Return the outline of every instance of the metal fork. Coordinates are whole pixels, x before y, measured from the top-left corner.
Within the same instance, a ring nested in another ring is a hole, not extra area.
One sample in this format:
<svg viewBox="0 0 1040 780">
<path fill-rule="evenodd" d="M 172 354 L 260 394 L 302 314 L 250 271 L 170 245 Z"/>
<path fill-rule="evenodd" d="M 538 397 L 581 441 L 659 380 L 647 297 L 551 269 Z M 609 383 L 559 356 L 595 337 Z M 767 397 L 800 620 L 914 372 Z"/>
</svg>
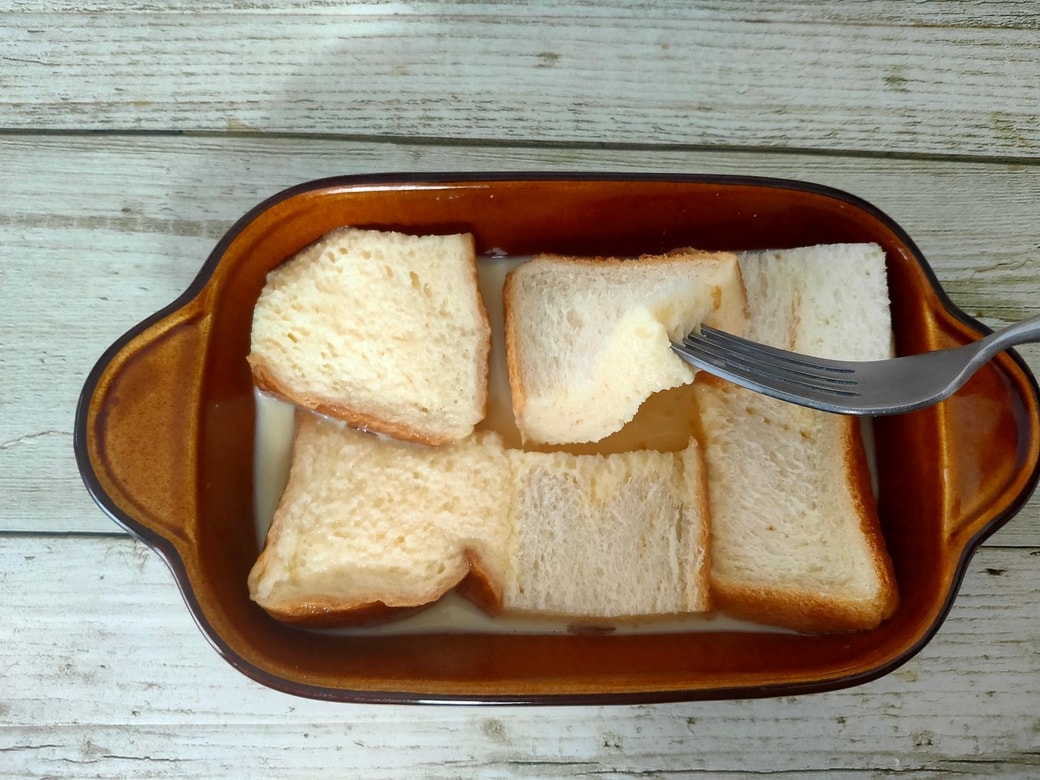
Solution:
<svg viewBox="0 0 1040 780">
<path fill-rule="evenodd" d="M 672 349 L 687 363 L 742 386 L 782 400 L 830 412 L 854 415 L 885 415 L 903 413 L 934 404 L 952 395 L 982 366 L 998 353 L 1018 344 L 1040 341 L 1040 319 L 1039 315 L 961 347 L 878 361 L 843 361 L 823 359 L 773 348 L 705 326 L 685 337 L 681 344 L 672 342 Z"/>
</svg>

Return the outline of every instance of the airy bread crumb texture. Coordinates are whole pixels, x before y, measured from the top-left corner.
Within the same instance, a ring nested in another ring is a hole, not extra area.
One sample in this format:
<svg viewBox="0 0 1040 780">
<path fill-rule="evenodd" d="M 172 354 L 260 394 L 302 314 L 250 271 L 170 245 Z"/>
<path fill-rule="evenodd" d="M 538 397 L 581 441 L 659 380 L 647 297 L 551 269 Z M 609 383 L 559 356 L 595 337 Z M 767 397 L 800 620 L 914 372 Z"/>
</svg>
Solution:
<svg viewBox="0 0 1040 780">
<path fill-rule="evenodd" d="M 744 299 L 736 257 L 731 253 L 708 253 L 689 249 L 633 259 L 538 256 L 513 271 L 507 279 L 504 297 L 507 357 L 515 420 L 524 440 L 553 444 L 596 442 L 615 432 L 632 419 L 643 402 L 654 393 L 691 382 L 695 371 L 672 352 L 669 341 L 680 339 L 704 321 L 739 334 L 744 318 Z"/>
<path fill-rule="evenodd" d="M 508 505 L 501 500 L 510 493 L 510 469 L 507 453 L 494 434 L 480 434 L 451 445 L 428 447 L 363 433 L 306 412 L 299 412 L 288 483 L 274 516 L 264 548 L 248 579 L 252 597 L 273 614 L 303 619 L 322 616 L 331 609 L 342 612 L 378 604 L 393 607 L 413 607 L 434 601 L 461 581 L 473 566 L 487 572 L 490 582 L 501 583 L 506 566 L 503 541 L 508 535 Z"/>
<path fill-rule="evenodd" d="M 778 401 L 726 383 L 711 380 L 695 387 L 708 474 L 712 541 L 712 590 L 722 608 L 742 617 L 808 631 L 873 628 L 894 610 L 897 598 L 892 571 L 878 523 L 859 421 Z M 748 301 L 747 337 L 778 347 L 826 357 L 879 360 L 891 355 L 891 329 L 884 254 L 876 245 L 848 244 L 739 255 Z"/>
<path fill-rule="evenodd" d="M 444 443 L 467 437 L 486 412 L 490 326 L 476 283 L 477 270 L 472 235 L 414 236 L 391 232 L 342 228 L 331 233 L 270 272 L 254 311 L 249 360 L 257 385 L 303 407 L 315 409 L 358 426 L 425 443 Z"/>
<path fill-rule="evenodd" d="M 481 606 L 493 611 L 587 618 L 617 618 L 705 611 L 708 607 L 707 527 L 699 451 L 694 441 L 688 453 L 635 452 L 606 456 L 535 453 L 506 449 L 494 433 L 479 434 L 457 444 L 433 448 L 378 438 L 301 411 L 288 484 L 277 510 L 264 548 L 248 579 L 252 598 L 273 615 L 302 622 L 325 622 L 330 612 L 340 615 L 376 605 L 411 607 L 431 603 L 472 574 L 480 578 Z"/>
<path fill-rule="evenodd" d="M 511 610 L 544 614 L 610 617 L 681 614 L 706 611 L 710 606 L 705 559 L 707 528 L 697 445 L 693 442 L 690 450 L 681 454 L 645 451 L 613 454 L 608 456 L 555 453 L 517 453 L 514 534 L 508 558 L 512 570 L 507 580 L 504 606 Z"/>
</svg>

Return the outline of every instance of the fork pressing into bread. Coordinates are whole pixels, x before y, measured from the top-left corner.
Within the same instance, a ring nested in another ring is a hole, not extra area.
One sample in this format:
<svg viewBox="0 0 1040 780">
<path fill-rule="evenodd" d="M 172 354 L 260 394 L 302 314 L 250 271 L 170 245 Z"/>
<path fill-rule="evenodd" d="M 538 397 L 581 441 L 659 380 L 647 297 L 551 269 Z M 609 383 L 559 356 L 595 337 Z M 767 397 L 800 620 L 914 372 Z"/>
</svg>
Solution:
<svg viewBox="0 0 1040 780">
<path fill-rule="evenodd" d="M 672 343 L 672 350 L 687 363 L 746 388 L 783 400 L 824 411 L 854 415 L 884 415 L 904 413 L 932 405 L 950 396 L 964 385 L 974 373 L 997 354 L 1015 345 L 1040 341 L 1040 315 L 1013 325 L 965 346 L 876 361 L 845 361 L 824 359 L 774 348 L 705 326 L 685 337 L 681 343 Z"/>
</svg>

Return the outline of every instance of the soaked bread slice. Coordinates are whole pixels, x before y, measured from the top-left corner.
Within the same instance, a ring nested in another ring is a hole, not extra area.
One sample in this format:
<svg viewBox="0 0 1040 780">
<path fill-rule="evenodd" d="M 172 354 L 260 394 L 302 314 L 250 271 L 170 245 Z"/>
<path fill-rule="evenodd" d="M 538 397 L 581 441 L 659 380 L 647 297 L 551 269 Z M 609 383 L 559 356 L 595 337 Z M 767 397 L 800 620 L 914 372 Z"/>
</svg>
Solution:
<svg viewBox="0 0 1040 780">
<path fill-rule="evenodd" d="M 672 352 L 669 340 L 679 340 L 703 321 L 734 333 L 742 332 L 745 301 L 736 257 L 731 253 L 710 253 L 688 249 L 633 259 L 538 256 L 508 274 L 504 295 L 506 351 L 515 420 L 524 440 L 552 444 L 595 442 L 622 428 L 651 394 L 691 382 L 696 372 Z"/>
<path fill-rule="evenodd" d="M 508 457 L 495 434 L 479 434 L 452 445 L 426 447 L 364 433 L 306 412 L 298 412 L 289 479 L 274 516 L 264 547 L 248 578 L 251 597 L 270 613 L 282 620 L 324 626 L 382 614 L 385 608 L 411 608 L 434 602 L 473 571 L 493 588 L 492 600 L 500 599 L 509 531 L 509 495 L 512 473 Z"/>
<path fill-rule="evenodd" d="M 271 271 L 254 309 L 249 361 L 256 386 L 294 403 L 343 420 L 355 426 L 426 444 L 440 444 L 463 439 L 486 414 L 490 331 L 486 309 L 479 293 L 472 235 L 414 236 L 391 232 L 344 228 L 334 231 Z"/>
<path fill-rule="evenodd" d="M 276 619 L 310 625 L 335 625 L 395 616 L 397 611 L 431 604 L 457 585 L 489 613 L 533 614 L 574 619 L 607 619 L 706 611 L 710 607 L 707 509 L 702 461 L 696 441 L 683 454 L 642 451 L 601 456 L 507 450 L 495 433 L 480 433 L 452 445 L 425 447 L 367 434 L 305 412 L 299 413 L 288 481 L 262 551 L 248 578 L 251 597 Z"/>
<path fill-rule="evenodd" d="M 708 476 L 712 540 L 712 590 L 720 609 L 746 619 L 808 631 L 831 631 L 873 628 L 894 611 L 898 597 L 875 506 L 868 461 L 858 419 L 820 412 L 769 398 L 715 379 L 705 379 L 695 387 Z M 740 261 L 748 298 L 748 337 L 770 345 L 824 357 L 848 359 L 884 359 L 892 353 L 884 252 L 874 244 L 851 244 L 741 254 Z"/>
</svg>

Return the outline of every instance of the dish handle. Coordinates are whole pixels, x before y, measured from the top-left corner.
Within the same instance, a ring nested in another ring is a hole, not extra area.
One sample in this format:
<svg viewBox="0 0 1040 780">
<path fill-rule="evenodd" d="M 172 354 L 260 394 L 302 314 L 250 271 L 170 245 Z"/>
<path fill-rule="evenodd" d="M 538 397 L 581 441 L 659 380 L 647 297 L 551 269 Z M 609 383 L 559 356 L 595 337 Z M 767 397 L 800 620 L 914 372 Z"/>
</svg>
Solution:
<svg viewBox="0 0 1040 780">
<path fill-rule="evenodd" d="M 969 549 L 996 530 L 1025 504 L 1035 488 L 1040 467 L 1040 397 L 1036 380 L 1025 362 L 1012 350 L 997 356 L 979 371 L 961 390 L 939 405 L 944 442 L 942 471 L 945 476 L 946 536 L 951 546 L 963 550 Z M 952 318 L 941 326 L 949 341 L 939 346 L 958 346 L 978 338 L 979 333 L 963 322 Z"/>
<path fill-rule="evenodd" d="M 164 538 L 179 546 L 195 526 L 198 421 L 196 412 L 199 404 L 209 318 L 200 307 L 189 307 L 141 324 L 113 345 L 97 364 L 84 386 L 77 412 L 75 446 L 81 474 L 93 498 L 121 526 L 155 546 Z"/>
</svg>

